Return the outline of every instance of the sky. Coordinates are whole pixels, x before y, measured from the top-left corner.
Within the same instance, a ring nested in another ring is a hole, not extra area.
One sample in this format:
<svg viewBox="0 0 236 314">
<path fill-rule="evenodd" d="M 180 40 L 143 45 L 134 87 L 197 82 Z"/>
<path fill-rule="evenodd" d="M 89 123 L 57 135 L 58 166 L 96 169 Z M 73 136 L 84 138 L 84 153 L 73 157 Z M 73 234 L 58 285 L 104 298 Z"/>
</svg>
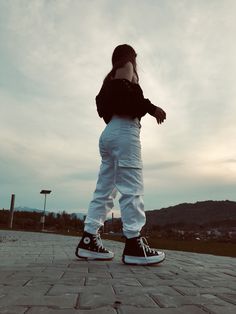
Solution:
<svg viewBox="0 0 236 314">
<path fill-rule="evenodd" d="M 236 22 L 235 16 L 236 4 L 235 0 L 119 0 L 24 0 L 16 1 L 0 0 L 0 208 L 9 208 L 11 194 L 15 194 L 15 205 L 43 209 L 43 197 L 40 193 L 41 189 L 49 189 L 53 191 L 47 199 L 47 211 L 86 212 L 95 188 L 100 162 L 98 139 L 105 126 L 104 121 L 97 116 L 95 100 L 105 76 L 111 69 L 111 55 L 117 45 L 125 43 L 132 45 L 136 51 L 140 84 L 147 99 L 167 112 L 167 120 L 159 126 L 153 117 L 147 114 L 142 120 L 141 137 L 145 191 L 144 198 L 146 210 L 158 209 L 182 203 L 209 200 L 236 200 L 236 75 L 236 44 L 235 40 Z M 118 200 L 113 213 L 119 217 Z"/>
</svg>

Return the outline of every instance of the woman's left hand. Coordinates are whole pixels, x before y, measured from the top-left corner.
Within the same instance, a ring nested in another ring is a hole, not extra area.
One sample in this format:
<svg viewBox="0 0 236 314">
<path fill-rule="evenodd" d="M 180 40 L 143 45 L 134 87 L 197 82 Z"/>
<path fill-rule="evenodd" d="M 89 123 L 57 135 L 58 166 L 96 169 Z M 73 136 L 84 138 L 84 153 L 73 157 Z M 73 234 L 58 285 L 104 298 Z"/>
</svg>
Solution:
<svg viewBox="0 0 236 314">
<path fill-rule="evenodd" d="M 156 118 L 158 124 L 159 124 L 163 123 L 166 118 L 166 114 L 164 110 L 162 108 L 158 107 L 157 107 L 153 116 Z"/>
</svg>

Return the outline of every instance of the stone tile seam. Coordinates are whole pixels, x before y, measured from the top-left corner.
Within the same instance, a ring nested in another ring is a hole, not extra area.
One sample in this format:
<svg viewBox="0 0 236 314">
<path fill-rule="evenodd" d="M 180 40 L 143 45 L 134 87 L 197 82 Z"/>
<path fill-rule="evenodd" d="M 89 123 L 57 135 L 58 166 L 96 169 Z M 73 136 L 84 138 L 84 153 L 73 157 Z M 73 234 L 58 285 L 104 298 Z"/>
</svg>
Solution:
<svg viewBox="0 0 236 314">
<path fill-rule="evenodd" d="M 236 275 L 236 274 L 232 274 L 227 272 L 223 272 L 223 274 L 225 274 L 231 277 L 234 277 L 235 279 Z"/>
<path fill-rule="evenodd" d="M 32 306 L 28 306 L 28 307 L 24 313 L 25 314 L 26 314 L 31 310 Z M 23 306 L 22 305 L 22 307 L 23 307 Z"/>
<path fill-rule="evenodd" d="M 46 296 L 50 296 L 49 293 L 53 288 L 55 285 L 53 284 L 51 284 L 47 291 L 46 291 L 44 295 Z"/>
<path fill-rule="evenodd" d="M 209 314 L 217 314 L 204 306 L 205 305 L 196 304 L 195 306 L 199 308 L 205 312 Z"/>
<path fill-rule="evenodd" d="M 80 309 L 80 294 L 79 292 L 75 303 L 74 309 Z"/>
<path fill-rule="evenodd" d="M 117 295 L 114 287 L 112 283 L 111 288 L 115 296 Z"/>
<path fill-rule="evenodd" d="M 78 294 L 78 295 L 75 306 L 73 308 L 76 310 L 81 310 L 86 311 L 95 310 L 106 307 L 107 308 L 113 308 L 118 314 L 118 310 L 121 305 L 122 305 L 120 301 L 119 300 L 113 301 L 115 302 L 111 305 L 106 305 L 102 304 L 98 306 L 80 306 L 79 297 L 80 299 L 80 294 Z"/>
<path fill-rule="evenodd" d="M 31 278 L 27 280 L 27 281 L 22 284 L 22 288 L 23 287 L 27 286 L 29 282 L 34 278 L 32 276 Z"/>
<path fill-rule="evenodd" d="M 141 287 L 145 287 L 140 281 L 138 278 L 135 278 L 138 283 L 139 283 Z"/>
<path fill-rule="evenodd" d="M 217 314 L 217 313 L 207 308 L 207 306 L 203 305 L 198 305 L 198 307 L 207 313 L 212 314 Z M 224 308 L 224 306 L 221 307 Z"/>
<path fill-rule="evenodd" d="M 86 275 L 84 278 L 84 286 L 89 286 L 88 283 L 88 279 L 89 279 Z"/>
<path fill-rule="evenodd" d="M 191 280 L 188 281 L 195 286 L 196 288 L 200 288 L 202 287 L 198 285 Z"/>
<path fill-rule="evenodd" d="M 162 304 L 158 298 L 154 298 L 152 295 L 152 294 L 147 295 L 152 299 L 154 303 L 158 305 L 159 308 L 165 308 L 163 304 Z"/>
<path fill-rule="evenodd" d="M 58 279 L 59 280 L 63 278 L 66 272 L 67 271 L 63 271 L 62 274 Z"/>
<path fill-rule="evenodd" d="M 170 286 L 170 288 L 171 288 L 180 294 L 180 295 L 185 296 L 185 293 L 180 290 L 177 288 L 173 286 Z"/>
<path fill-rule="evenodd" d="M 223 296 L 219 294 L 215 294 L 215 296 L 216 296 L 220 299 L 227 302 L 228 303 L 233 304 L 231 305 L 236 305 L 236 300 L 235 303 L 232 299 L 232 301 L 228 299 L 228 298 Z"/>
</svg>

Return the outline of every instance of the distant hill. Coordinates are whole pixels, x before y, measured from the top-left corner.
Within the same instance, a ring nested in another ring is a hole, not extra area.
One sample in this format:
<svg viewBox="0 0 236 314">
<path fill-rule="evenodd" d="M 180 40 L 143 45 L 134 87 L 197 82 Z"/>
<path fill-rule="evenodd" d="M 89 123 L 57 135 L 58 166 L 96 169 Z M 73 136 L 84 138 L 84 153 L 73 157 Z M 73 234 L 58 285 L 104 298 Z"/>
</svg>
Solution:
<svg viewBox="0 0 236 314">
<path fill-rule="evenodd" d="M 14 211 L 15 209 L 15 211 L 19 211 L 34 212 L 43 212 L 43 210 L 38 209 L 34 208 L 24 207 L 18 206 L 20 207 L 15 207 Z"/>
<path fill-rule="evenodd" d="M 193 203 L 183 203 L 178 205 L 165 208 L 158 210 L 146 211 L 147 222 L 147 226 L 160 226 L 160 227 L 168 225 L 194 225 L 198 226 L 215 224 L 219 223 L 231 225 L 236 227 L 236 202 L 227 200 L 225 201 L 205 201 Z"/>
<path fill-rule="evenodd" d="M 20 207 L 15 207 L 15 211 L 19 211 L 24 212 L 22 211 L 29 212 L 34 212 L 43 213 L 43 209 L 39 209 L 26 207 L 18 206 Z M 82 213 L 70 213 L 70 215 L 73 215 L 82 220 L 84 219 L 84 215 L 86 214 Z M 51 212 L 49 211 L 45 211 L 46 215 L 47 215 Z M 55 215 L 58 213 L 53 212 L 54 216 Z"/>
</svg>

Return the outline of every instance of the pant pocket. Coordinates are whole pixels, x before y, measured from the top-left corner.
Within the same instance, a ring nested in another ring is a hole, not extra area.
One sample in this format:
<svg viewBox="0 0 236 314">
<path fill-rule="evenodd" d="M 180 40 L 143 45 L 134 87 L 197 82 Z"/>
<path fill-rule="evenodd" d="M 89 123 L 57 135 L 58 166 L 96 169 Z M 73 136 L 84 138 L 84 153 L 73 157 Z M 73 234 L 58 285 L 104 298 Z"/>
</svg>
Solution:
<svg viewBox="0 0 236 314">
<path fill-rule="evenodd" d="M 121 159 L 122 160 L 118 160 L 117 165 L 116 178 L 115 183 L 118 190 L 121 194 L 134 195 L 143 195 L 143 181 L 142 166 L 142 162 L 137 160 Z"/>
<path fill-rule="evenodd" d="M 122 160 L 118 160 L 118 167 L 122 167 L 134 169 L 132 168 L 141 169 L 143 168 L 142 163 L 142 161 L 135 160 L 125 159 L 120 159 Z"/>
</svg>

